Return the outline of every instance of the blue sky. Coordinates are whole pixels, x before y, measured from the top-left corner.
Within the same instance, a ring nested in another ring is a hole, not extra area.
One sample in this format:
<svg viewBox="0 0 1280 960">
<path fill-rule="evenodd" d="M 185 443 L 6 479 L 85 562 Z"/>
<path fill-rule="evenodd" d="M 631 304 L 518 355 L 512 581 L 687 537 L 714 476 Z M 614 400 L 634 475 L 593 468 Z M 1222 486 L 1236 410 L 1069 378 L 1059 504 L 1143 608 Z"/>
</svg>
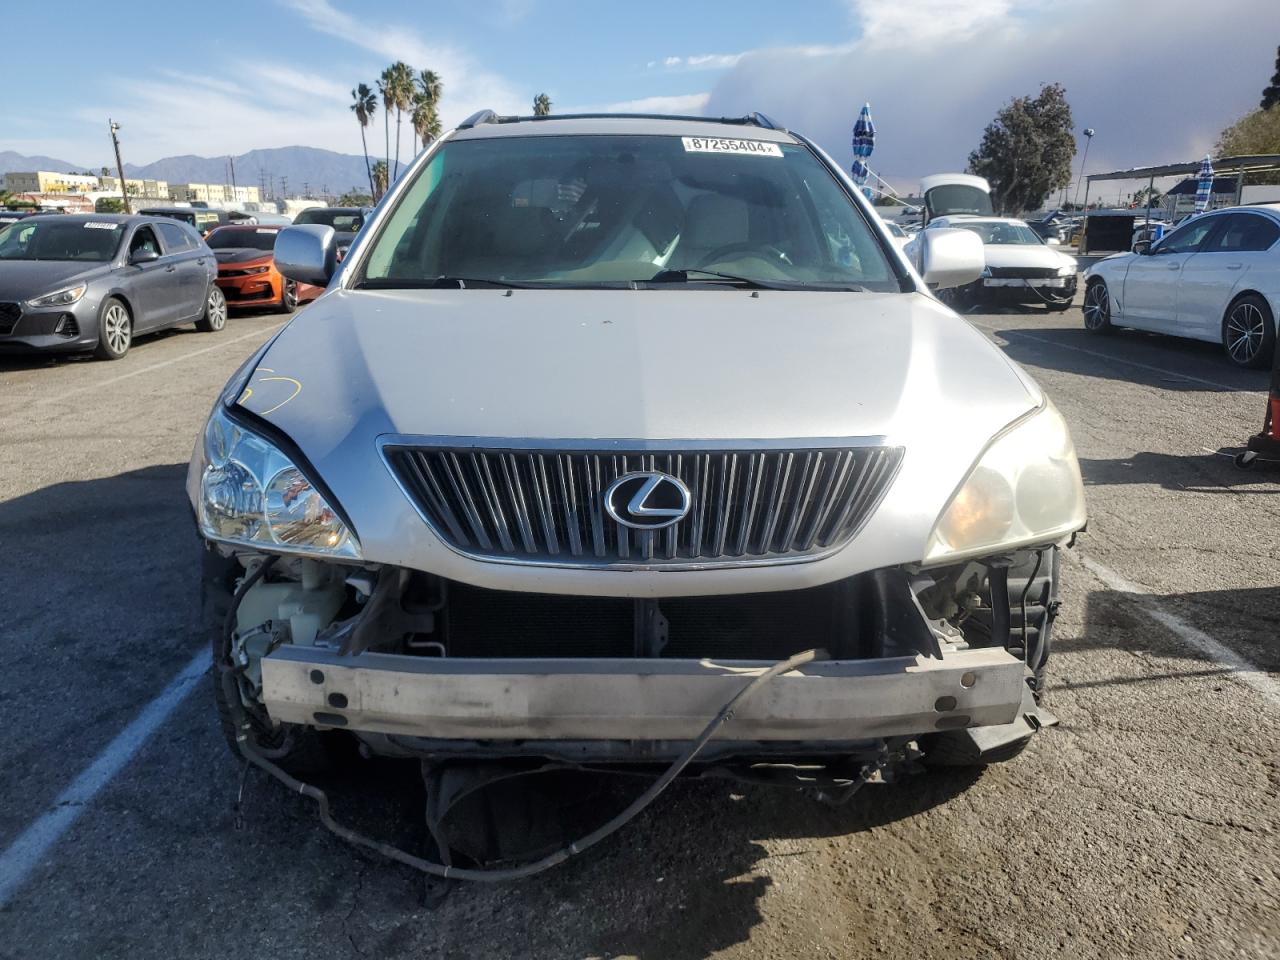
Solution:
<svg viewBox="0 0 1280 960">
<path fill-rule="evenodd" d="M 729 113 L 760 109 L 815 138 L 844 161 L 851 122 L 864 99 L 872 102 L 881 138 L 871 165 L 904 187 L 921 174 L 960 167 L 997 108 L 1015 94 L 1034 93 L 1042 82 L 1065 82 L 1079 125 L 1097 128 L 1090 170 L 1193 158 L 1208 149 L 1223 125 L 1256 105 L 1280 40 L 1280 4 L 1274 0 L 1216 0 L 1212 31 L 1203 30 L 1191 0 L 744 0 L 648 0 L 644 4 L 574 0 L 233 0 L 201 4 L 120 0 L 131 38 L 111 47 L 116 7 L 73 0 L 57 4 L 57 26 L 40 4 L 20 3 L 5 12 L 6 36 L 51 38 L 49 42 L 6 43 L 0 147 L 96 167 L 110 159 L 106 117 L 120 121 L 126 160 L 141 164 L 167 155 L 239 153 L 252 148 L 301 144 L 359 153 L 359 130 L 347 106 L 354 83 L 369 82 L 394 58 L 443 74 L 445 126 L 482 107 L 527 113 L 532 95 L 547 90 L 559 111 L 577 108 Z M 381 143 L 381 122 L 369 135 Z"/>
</svg>

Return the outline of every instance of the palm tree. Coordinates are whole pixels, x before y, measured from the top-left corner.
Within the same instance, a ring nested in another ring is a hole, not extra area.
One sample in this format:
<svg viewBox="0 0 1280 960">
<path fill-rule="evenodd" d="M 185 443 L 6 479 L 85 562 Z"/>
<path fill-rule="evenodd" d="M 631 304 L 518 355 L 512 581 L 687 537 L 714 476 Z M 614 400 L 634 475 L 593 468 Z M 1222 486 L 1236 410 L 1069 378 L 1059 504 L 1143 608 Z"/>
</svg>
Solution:
<svg viewBox="0 0 1280 960">
<path fill-rule="evenodd" d="M 394 67 L 385 68 L 377 82 L 377 86 L 384 111 L 384 125 L 385 157 L 387 166 L 389 169 L 391 158 L 389 131 L 389 122 L 390 114 L 396 105 L 395 84 L 393 71 Z"/>
<path fill-rule="evenodd" d="M 395 166 L 392 180 L 398 177 L 402 113 L 412 110 L 415 95 L 414 76 L 412 68 L 402 61 L 398 61 L 389 68 L 391 75 L 391 91 L 396 112 L 397 128 Z"/>
<path fill-rule="evenodd" d="M 366 127 L 370 124 L 377 109 L 377 100 L 372 90 L 365 83 L 360 83 L 352 92 L 353 103 L 349 106 L 355 114 L 359 123 L 366 166 L 371 192 L 373 196 L 373 177 L 368 154 L 366 135 Z"/>
<path fill-rule="evenodd" d="M 386 192 L 388 184 L 388 164 L 383 160 L 379 160 L 372 166 L 372 173 L 374 188 L 374 195 L 375 199 L 379 198 Z"/>
<path fill-rule="evenodd" d="M 537 94 L 533 101 L 533 112 L 535 116 L 546 116 L 551 114 L 552 102 L 546 92 Z"/>
<path fill-rule="evenodd" d="M 421 137 L 424 148 L 428 141 L 422 130 L 432 125 L 430 118 L 434 116 L 438 118 L 439 102 L 442 94 L 443 85 L 440 76 L 431 70 L 425 69 L 419 72 L 417 80 L 418 90 L 414 98 L 414 118 L 413 124 L 415 138 Z M 425 110 L 421 109 L 424 104 L 429 109 Z M 437 118 L 434 126 L 440 126 Z M 418 120 L 420 113 L 422 122 Z"/>
</svg>

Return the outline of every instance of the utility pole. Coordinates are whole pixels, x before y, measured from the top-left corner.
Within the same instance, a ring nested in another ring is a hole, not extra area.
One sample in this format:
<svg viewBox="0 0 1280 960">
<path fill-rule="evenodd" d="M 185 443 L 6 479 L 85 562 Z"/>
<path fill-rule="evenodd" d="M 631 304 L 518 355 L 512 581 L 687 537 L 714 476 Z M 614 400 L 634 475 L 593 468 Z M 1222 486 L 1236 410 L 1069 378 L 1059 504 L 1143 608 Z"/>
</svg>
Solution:
<svg viewBox="0 0 1280 960">
<path fill-rule="evenodd" d="M 281 192 L 281 199 L 287 201 L 288 197 L 287 186 L 287 176 L 280 176 Z"/>
<path fill-rule="evenodd" d="M 114 148 L 124 210 L 126 214 L 131 214 L 131 207 L 126 188 L 125 176 L 117 133 L 121 126 L 109 118 L 109 127 Z"/>
<path fill-rule="evenodd" d="M 1077 182 L 1073 206 L 1079 207 L 1074 201 L 1078 201 L 1080 182 L 1084 180 L 1085 165 L 1087 161 L 1087 156 L 1092 139 L 1096 131 L 1092 128 L 1086 128 L 1082 131 L 1086 139 L 1086 146 L 1082 158 L 1080 170 L 1080 177 Z"/>
<path fill-rule="evenodd" d="M 230 172 L 232 189 L 232 195 L 233 201 L 238 200 L 238 193 L 237 189 L 234 165 L 234 157 L 228 156 L 228 160 L 230 168 Z"/>
</svg>

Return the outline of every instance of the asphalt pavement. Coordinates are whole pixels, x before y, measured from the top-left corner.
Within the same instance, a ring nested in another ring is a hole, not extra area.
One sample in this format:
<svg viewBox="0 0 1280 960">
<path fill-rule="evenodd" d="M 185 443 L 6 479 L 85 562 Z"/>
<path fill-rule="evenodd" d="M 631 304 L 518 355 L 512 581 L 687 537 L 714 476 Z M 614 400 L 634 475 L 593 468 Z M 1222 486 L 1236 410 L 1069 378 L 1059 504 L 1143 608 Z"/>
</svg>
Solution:
<svg viewBox="0 0 1280 960">
<path fill-rule="evenodd" d="M 1214 346 L 1134 333 L 1085 334 L 1078 308 L 1059 315 L 1031 309 L 967 317 L 1042 383 L 1070 423 L 1086 480 L 1091 524 L 1064 564 L 1064 602 L 1050 667 L 1049 704 L 1062 720 L 1017 760 L 979 773 L 927 774 L 866 790 L 837 810 L 788 791 L 715 782 L 679 783 L 636 822 L 582 858 L 532 880 L 505 885 L 444 887 L 344 844 L 320 828 L 310 803 L 239 767 L 221 740 L 200 655 L 196 539 L 182 488 L 187 459 L 205 415 L 229 373 L 287 318 L 236 316 L 219 335 L 180 331 L 140 340 L 122 362 L 0 358 L 0 543 L 6 574 L 0 609 L 0 771 L 0 861 L 11 874 L 0 878 L 0 958 L 643 957 L 1173 958 L 1280 957 L 1280 755 L 1274 726 L 1280 718 L 1280 466 L 1239 472 L 1229 458 L 1261 424 L 1267 374 L 1231 369 Z M 338 817 L 400 844 L 421 842 L 422 795 L 413 768 L 367 763 L 332 785 Z"/>
</svg>

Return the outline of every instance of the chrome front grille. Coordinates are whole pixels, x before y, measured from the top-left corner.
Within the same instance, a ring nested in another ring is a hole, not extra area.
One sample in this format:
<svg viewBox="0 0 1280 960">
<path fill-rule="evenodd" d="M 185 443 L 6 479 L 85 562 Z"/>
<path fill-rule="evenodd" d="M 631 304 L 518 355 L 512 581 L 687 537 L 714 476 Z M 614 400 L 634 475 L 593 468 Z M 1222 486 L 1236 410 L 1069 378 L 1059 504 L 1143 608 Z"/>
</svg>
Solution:
<svg viewBox="0 0 1280 960">
<path fill-rule="evenodd" d="M 423 517 L 446 542 L 463 553 L 489 559 L 584 566 L 730 564 L 803 559 L 824 554 L 847 543 L 869 517 L 893 479 L 902 456 L 902 448 L 834 441 L 812 446 L 677 449 L 645 449 L 646 443 L 607 449 L 500 447 L 501 441 L 486 441 L 486 446 L 432 445 L 392 442 L 383 447 L 389 465 Z M 618 477 L 638 471 L 659 471 L 680 478 L 692 493 L 689 514 L 672 526 L 656 530 L 634 530 L 614 521 L 604 509 L 603 495 Z"/>
</svg>

